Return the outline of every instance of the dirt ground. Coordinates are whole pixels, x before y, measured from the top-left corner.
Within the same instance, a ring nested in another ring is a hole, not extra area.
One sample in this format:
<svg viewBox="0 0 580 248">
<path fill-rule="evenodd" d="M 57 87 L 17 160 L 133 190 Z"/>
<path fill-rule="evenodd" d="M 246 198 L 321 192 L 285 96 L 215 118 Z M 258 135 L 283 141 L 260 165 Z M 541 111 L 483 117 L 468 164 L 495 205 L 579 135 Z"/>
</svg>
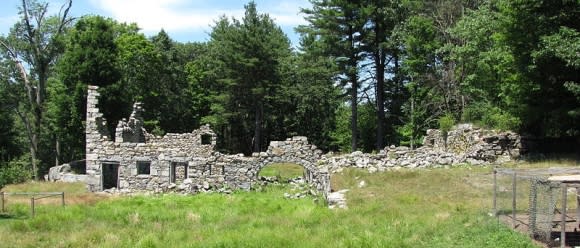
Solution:
<svg viewBox="0 0 580 248">
<path fill-rule="evenodd" d="M 568 213 L 576 213 L 576 209 L 569 209 L 566 218 L 566 247 L 580 247 L 580 228 L 578 220 Z M 516 219 L 514 220 L 511 215 L 501 215 L 497 218 L 504 224 L 523 234 L 530 235 L 529 224 L 529 214 L 516 214 Z M 561 226 L 560 223 L 562 216 L 561 214 L 555 214 L 552 224 L 552 228 L 551 235 L 549 239 L 551 241 L 548 245 L 548 242 L 544 240 L 535 240 L 536 244 L 546 248 L 556 247 L 560 247 Z"/>
</svg>

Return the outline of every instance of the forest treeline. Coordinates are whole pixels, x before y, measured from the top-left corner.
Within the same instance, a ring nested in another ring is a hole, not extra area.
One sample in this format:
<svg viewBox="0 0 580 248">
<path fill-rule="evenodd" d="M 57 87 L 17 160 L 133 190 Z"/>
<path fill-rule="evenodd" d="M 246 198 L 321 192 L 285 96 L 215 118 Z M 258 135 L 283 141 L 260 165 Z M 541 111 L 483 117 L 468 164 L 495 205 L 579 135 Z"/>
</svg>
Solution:
<svg viewBox="0 0 580 248">
<path fill-rule="evenodd" d="M 519 132 L 540 137 L 578 137 L 580 133 L 580 88 L 579 79 L 580 57 L 580 2 L 565 0 L 449 0 L 427 1 L 399 0 L 310 0 L 311 6 L 301 10 L 308 24 L 296 27 L 301 43 L 293 47 L 284 32 L 267 13 L 258 13 L 254 2 L 245 5 L 245 15 L 240 19 L 224 16 L 216 17 L 207 42 L 180 43 L 175 41 L 163 30 L 150 38 L 143 35 L 136 24 L 121 23 L 113 19 L 92 15 L 70 17 L 71 0 L 66 1 L 58 15 L 47 16 L 48 4 L 34 0 L 23 0 L 18 11 L 20 18 L 7 35 L 0 36 L 0 177 L 8 180 L 45 174 L 50 166 L 63 162 L 84 159 L 84 126 L 87 85 L 99 85 L 101 94 L 100 107 L 112 132 L 119 119 L 129 117 L 133 101 L 143 102 L 146 130 L 157 135 L 172 132 L 188 132 L 203 124 L 209 124 L 218 134 L 218 150 L 246 154 L 267 149 L 269 140 L 281 140 L 294 135 L 306 135 L 310 142 L 325 150 L 347 152 L 355 150 L 374 151 L 393 144 L 417 147 L 426 129 L 462 122 L 470 122 L 482 126 Z"/>
</svg>

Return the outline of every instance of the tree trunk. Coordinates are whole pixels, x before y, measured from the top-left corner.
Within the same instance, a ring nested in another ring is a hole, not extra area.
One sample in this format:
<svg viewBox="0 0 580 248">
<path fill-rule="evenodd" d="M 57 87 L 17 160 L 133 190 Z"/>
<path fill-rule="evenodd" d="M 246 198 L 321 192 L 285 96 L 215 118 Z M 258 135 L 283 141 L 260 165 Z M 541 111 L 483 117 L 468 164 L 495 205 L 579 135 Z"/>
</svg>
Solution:
<svg viewBox="0 0 580 248">
<path fill-rule="evenodd" d="M 260 152 L 261 150 L 262 129 L 263 109 L 263 104 L 259 102 L 255 108 L 255 123 L 254 136 L 253 140 L 254 140 L 253 148 L 253 152 Z"/>
<path fill-rule="evenodd" d="M 412 89 L 413 91 L 411 98 L 411 120 L 411 133 L 410 146 L 411 150 L 414 150 L 414 146 L 415 130 L 415 122 L 414 117 L 415 113 L 414 112 L 415 98 L 415 94 L 414 89 Z"/>
<path fill-rule="evenodd" d="M 353 152 L 357 150 L 358 136 L 358 81 L 357 54 L 355 46 L 354 35 L 354 30 L 352 26 L 351 26 L 349 31 L 349 35 L 348 39 L 350 44 L 350 55 L 348 63 L 347 74 L 352 86 L 351 91 L 351 140 L 351 151 Z"/>
<path fill-rule="evenodd" d="M 353 152 L 357 150 L 358 136 L 358 125 L 357 127 L 358 119 L 358 85 L 356 73 L 352 73 L 350 78 L 351 78 L 352 89 L 351 90 L 351 131 L 352 135 L 351 140 L 351 151 Z"/>
<path fill-rule="evenodd" d="M 376 93 L 377 109 L 376 116 L 377 114 L 377 129 L 376 146 L 377 150 L 381 150 L 384 146 L 384 129 L 385 119 L 384 110 L 385 106 L 384 101 L 384 68 L 385 70 L 384 63 L 383 55 L 380 51 L 375 54 L 376 77 L 377 79 Z"/>
<path fill-rule="evenodd" d="M 61 155 L 60 152 L 60 143 L 58 137 L 55 137 L 55 166 L 61 165 L 60 164 L 60 159 L 59 159 Z"/>
</svg>

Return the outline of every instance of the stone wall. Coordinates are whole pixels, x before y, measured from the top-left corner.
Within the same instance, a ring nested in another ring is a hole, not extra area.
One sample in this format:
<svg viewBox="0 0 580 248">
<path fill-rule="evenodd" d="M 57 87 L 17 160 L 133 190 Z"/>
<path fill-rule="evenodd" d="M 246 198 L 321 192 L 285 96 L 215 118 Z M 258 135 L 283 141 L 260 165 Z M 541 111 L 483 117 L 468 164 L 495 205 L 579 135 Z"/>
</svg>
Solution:
<svg viewBox="0 0 580 248">
<path fill-rule="evenodd" d="M 85 180 L 90 191 L 99 191 L 114 187 L 117 191 L 128 192 L 145 190 L 156 192 L 174 191 L 193 192 L 204 190 L 225 188 L 238 189 L 250 189 L 257 179 L 259 171 L 265 166 L 273 163 L 288 162 L 299 164 L 305 168 L 305 180 L 325 195 L 330 189 L 328 172 L 316 166 L 322 152 L 308 142 L 306 137 L 295 137 L 282 141 L 272 141 L 266 152 L 257 153 L 250 157 L 224 154 L 215 151 L 216 135 L 207 124 L 189 133 L 169 133 L 161 137 L 150 134 L 143 128 L 141 103 L 135 103 L 131 117 L 119 121 L 113 141 L 106 131 L 106 122 L 97 107 L 99 94 L 97 86 L 89 86 L 87 101 L 86 140 L 86 171 Z M 55 179 L 59 176 L 53 175 Z"/>
<path fill-rule="evenodd" d="M 319 163 L 327 166 L 331 172 L 339 171 L 343 168 L 351 167 L 367 169 L 371 172 L 405 168 L 429 168 L 463 164 L 477 165 L 508 162 L 518 158 L 520 154 L 521 142 L 520 136 L 512 132 L 503 132 L 479 128 L 469 124 L 461 124 L 456 126 L 447 134 L 447 143 L 439 130 L 432 129 L 428 130 L 422 147 L 412 150 L 405 146 L 397 147 L 393 146 L 387 147 L 378 154 L 367 154 L 360 152 L 335 156 L 331 154 L 324 155 Z"/>
<path fill-rule="evenodd" d="M 455 126 L 452 130 L 448 132 L 446 142 L 441 131 L 436 129 L 432 129 L 428 130 L 423 142 L 424 147 L 439 152 L 445 152 L 470 159 L 488 162 L 494 162 L 498 160 L 508 160 L 519 157 L 521 148 L 521 136 L 512 132 L 505 132 L 480 128 L 470 124 L 460 124 Z"/>
</svg>

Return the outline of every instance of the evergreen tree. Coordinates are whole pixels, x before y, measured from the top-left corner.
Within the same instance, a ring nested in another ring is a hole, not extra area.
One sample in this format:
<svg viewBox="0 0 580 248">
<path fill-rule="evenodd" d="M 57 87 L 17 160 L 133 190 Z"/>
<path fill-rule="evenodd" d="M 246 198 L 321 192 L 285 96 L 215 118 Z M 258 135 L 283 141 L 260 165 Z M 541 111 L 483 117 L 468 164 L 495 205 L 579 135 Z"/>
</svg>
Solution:
<svg viewBox="0 0 580 248">
<path fill-rule="evenodd" d="M 271 111 L 271 97 L 277 94 L 281 81 L 279 68 L 282 58 L 290 56 L 290 47 L 288 39 L 279 27 L 275 25 L 272 19 L 267 14 L 257 14 L 255 2 L 250 2 L 245 8 L 245 15 L 241 21 L 234 19 L 230 23 L 224 16 L 218 21 L 211 34 L 210 46 L 212 50 L 211 54 L 215 60 L 215 69 L 221 72 L 214 74 L 221 88 L 213 99 L 212 113 L 214 124 L 218 125 L 222 124 L 220 128 L 226 139 L 226 148 L 234 151 L 253 152 L 258 152 L 265 148 L 264 130 L 266 117 Z"/>
<path fill-rule="evenodd" d="M 362 43 L 364 33 L 363 29 L 366 23 L 364 6 L 362 1 L 355 1 L 337 0 L 327 1 L 311 0 L 312 9 L 303 9 L 302 12 L 306 15 L 306 19 L 309 24 L 298 28 L 298 31 L 303 34 L 308 34 L 318 39 L 323 44 L 321 47 L 325 54 L 334 58 L 339 66 L 341 75 L 338 79 L 343 86 L 347 94 L 350 95 L 351 117 L 351 150 L 357 150 L 358 140 L 358 128 L 357 124 L 358 112 L 358 105 L 360 82 L 360 69 L 363 58 Z"/>
</svg>

